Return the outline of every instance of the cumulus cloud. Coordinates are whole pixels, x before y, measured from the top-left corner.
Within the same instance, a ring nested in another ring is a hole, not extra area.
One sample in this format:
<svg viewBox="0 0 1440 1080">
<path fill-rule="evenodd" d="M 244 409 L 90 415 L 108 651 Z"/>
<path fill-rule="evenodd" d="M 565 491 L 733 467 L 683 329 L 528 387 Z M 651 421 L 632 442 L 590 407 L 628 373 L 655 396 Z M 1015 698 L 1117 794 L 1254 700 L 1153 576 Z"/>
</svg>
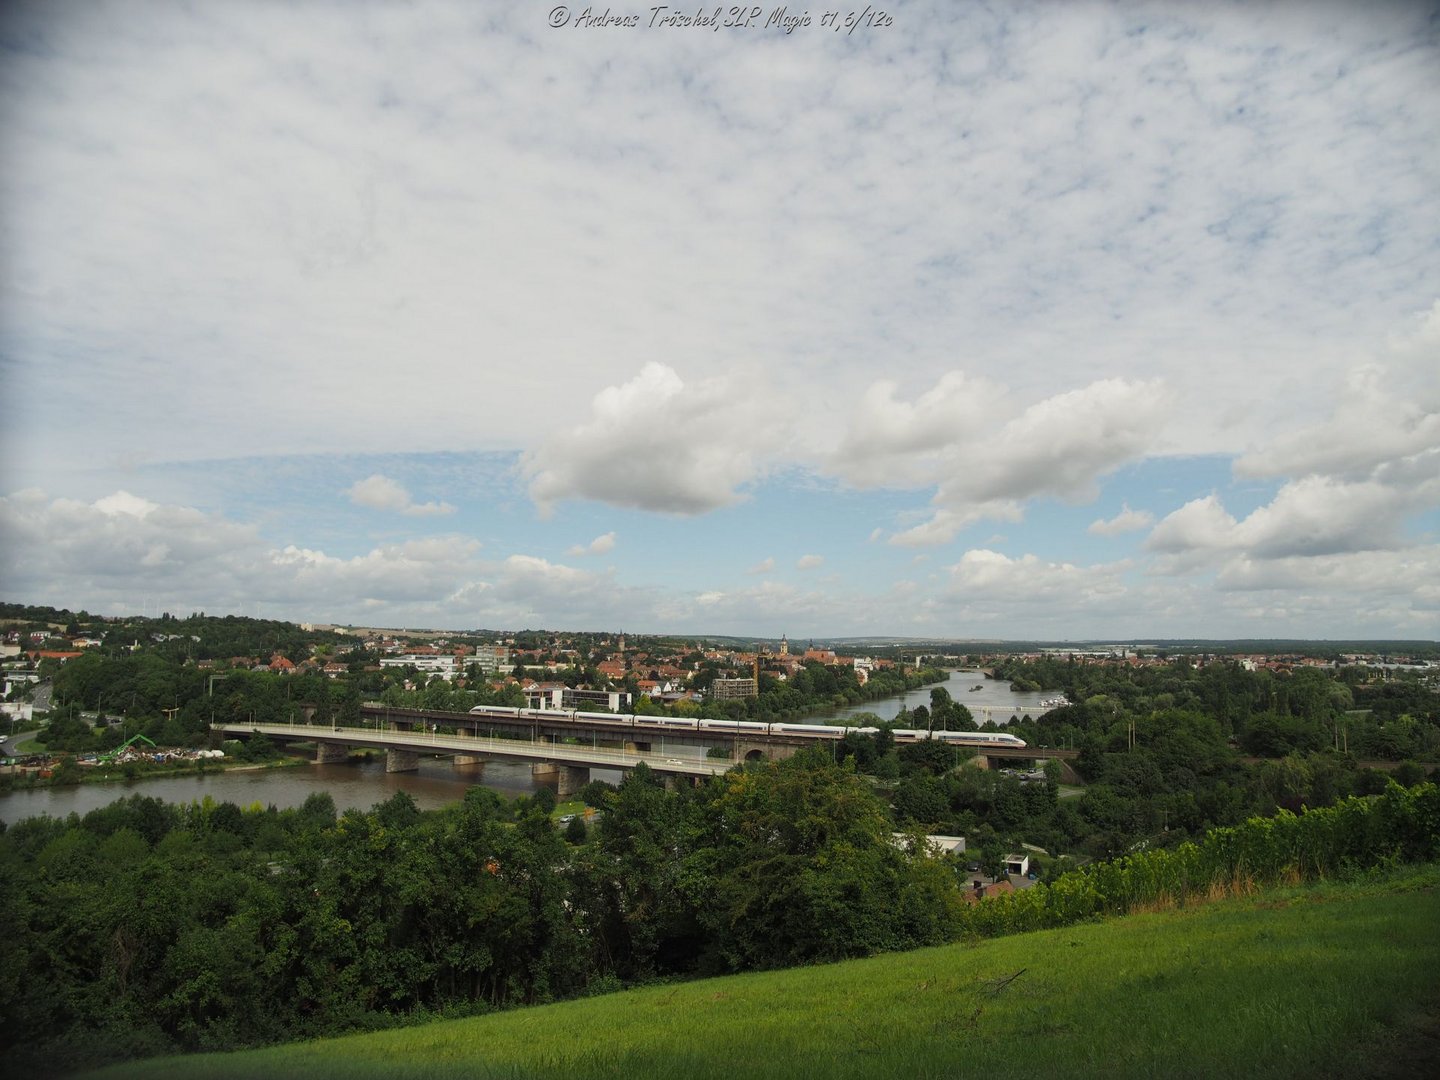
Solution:
<svg viewBox="0 0 1440 1080">
<path fill-rule="evenodd" d="M 460 537 L 418 539 L 379 547 L 365 554 L 349 558 L 332 557 L 320 551 L 289 545 L 277 552 L 268 552 L 265 561 L 273 575 L 259 595 L 276 600 L 304 597 L 311 603 L 341 603 L 352 597 L 382 601 L 432 600 L 455 590 L 474 569 L 473 560 L 479 548 L 478 542 Z"/>
<path fill-rule="evenodd" d="M 577 544 L 570 547 L 567 552 L 572 556 L 579 557 L 608 554 L 615 547 L 616 539 L 616 533 L 612 531 L 595 538 L 587 545 Z"/>
<path fill-rule="evenodd" d="M 1427 458 L 1432 465 L 1440 446 L 1440 347 L 1427 356 L 1423 366 L 1394 368 L 1372 363 L 1356 367 L 1336 394 L 1337 407 L 1328 419 L 1279 437 L 1264 448 L 1244 454 L 1235 463 L 1235 474 L 1244 477 L 1267 477 L 1312 474 L 1352 478 L 1368 477 L 1379 467 L 1395 468 Z"/>
<path fill-rule="evenodd" d="M 1174 554 L 1245 551 L 1260 559 L 1394 549 L 1404 545 L 1399 526 L 1407 501 L 1403 493 L 1376 483 L 1350 483 L 1312 476 L 1284 485 L 1272 501 L 1238 522 L 1213 494 L 1190 502 L 1160 521 L 1147 540 L 1147 547 L 1157 552 Z"/>
<path fill-rule="evenodd" d="M 672 367 L 651 361 L 630 382 L 604 389 L 593 398 L 589 422 L 558 433 L 524 457 L 521 468 L 528 480 L 531 497 L 544 511 L 561 498 L 585 498 L 622 506 L 682 515 L 700 514 L 726 506 L 742 498 L 741 487 L 761 475 L 764 451 L 777 448 L 776 434 L 783 429 L 773 403 L 726 376 L 686 384 Z"/>
<path fill-rule="evenodd" d="M 1426 537 L 1407 528 L 1418 516 L 1440 507 L 1440 307 L 1437 303 L 1410 332 L 1393 339 L 1384 359 L 1357 363 L 1336 392 L 1329 416 L 1284 432 L 1235 460 L 1234 474 L 1247 478 L 1286 477 L 1270 501 L 1237 521 L 1215 493 L 1190 501 L 1162 519 L 1147 538 L 1146 547 L 1163 557 L 1154 566 L 1159 573 L 1182 574 L 1219 567 L 1216 583 L 1224 588 L 1299 589 L 1304 581 L 1335 581 L 1334 568 L 1343 567 L 1365 580 L 1364 565 L 1394 567 L 1404 560 L 1425 563 Z"/>
<path fill-rule="evenodd" d="M 1405 537 L 1405 523 L 1415 515 L 1440 507 L 1440 303 L 1436 303 L 1409 331 L 1392 339 L 1383 358 L 1357 364 L 1337 389 L 1329 417 L 1275 436 L 1270 442 L 1237 458 L 1233 469 L 1239 477 L 1290 477 L 1271 502 L 1242 522 L 1226 524 L 1213 508 L 1206 511 L 1216 532 L 1193 545 L 1181 522 L 1151 536 L 1157 550 L 1175 550 L 1189 546 L 1243 551 L 1249 559 L 1266 560 L 1400 549 L 1415 543 Z"/>
<path fill-rule="evenodd" d="M 136 567 L 137 581 L 264 582 L 385 591 L 385 568 L 401 564 L 445 596 L 385 610 L 538 621 L 624 609 L 661 617 L 658 599 L 597 575 L 526 599 L 566 573 L 452 550 L 453 576 L 412 550 L 339 548 L 375 523 L 359 512 L 279 532 L 277 502 L 218 494 L 204 504 L 249 507 L 264 529 L 168 504 L 201 498 L 143 488 L 132 465 L 188 461 L 198 491 L 223 455 L 479 450 L 528 455 L 521 475 L 541 509 L 575 497 L 689 516 L 746 499 L 784 462 L 862 487 L 917 491 L 918 509 L 878 497 L 854 502 L 900 544 L 947 544 L 980 520 L 1021 521 L 1033 499 L 1087 500 L 1114 465 L 1161 453 L 1245 455 L 1236 475 L 1265 478 L 1279 493 L 1263 514 L 1228 491 L 1171 522 L 1147 556 L 1160 564 L 1196 553 L 1223 573 L 1416 555 L 1440 462 L 1434 436 L 1436 362 L 1418 359 L 1440 323 L 1440 308 L 1363 372 L 1355 360 L 1404 314 L 1434 300 L 1434 192 L 1440 188 L 1440 145 L 1433 137 L 1438 44 L 1426 5 L 920 5 L 886 32 L 835 50 L 735 36 L 550 33 L 528 5 L 407 5 L 57 4 L 7 5 L 8 73 L 0 92 L 0 201 L 8 282 L 0 294 L 7 476 L 85 500 L 46 514 L 109 530 L 56 586 L 69 597 L 112 564 Z M 910 606 L 736 593 L 717 570 L 725 555 L 686 571 L 696 592 L 739 597 L 706 610 L 746 625 L 758 600 L 815 617 L 818 630 L 890 617 L 945 620 L 918 581 Z M 825 550 L 838 510 L 815 497 L 794 550 Z M 400 525 L 445 506 L 371 491 Z M 504 534 L 501 504 L 466 498 L 478 536 Z M 89 481 L 64 470 L 123 453 L 124 480 Z M 667 523 L 662 542 L 685 547 L 706 524 Z M 1144 395 L 1151 379 L 1194 407 L 1167 410 Z M 79 541 L 56 529 L 50 552 L 26 549 L 32 567 Z M 1163 517 L 1206 488 L 1143 503 Z M 331 476 L 390 472 L 426 493 L 414 475 L 366 463 Z M 120 486 L 154 501 L 92 503 Z M 679 621 L 702 609 L 689 592 L 674 601 Z M 870 550 L 877 581 L 895 564 Z M 1286 607 L 1250 589 L 1257 611 Z M 1186 528 L 1215 534 L 1187 547 Z"/>
<path fill-rule="evenodd" d="M 747 569 L 746 573 L 753 575 L 764 574 L 772 572 L 775 567 L 775 561 L 773 557 L 767 557 Z"/>
<path fill-rule="evenodd" d="M 1238 523 L 1224 508 L 1218 496 L 1213 493 L 1203 498 L 1192 500 L 1165 517 L 1152 531 L 1146 542 L 1147 549 L 1159 552 L 1175 554 L 1197 550 L 1222 550 L 1235 546 L 1235 533 Z"/>
<path fill-rule="evenodd" d="M 346 492 L 353 504 L 367 508 L 399 513 L 409 516 L 426 516 L 452 514 L 456 508 L 448 503 L 434 501 L 421 504 L 414 503 L 409 492 L 398 482 L 381 474 L 373 474 L 367 478 L 356 482 Z"/>
<path fill-rule="evenodd" d="M 987 549 L 972 549 L 965 552 L 958 562 L 948 567 L 948 585 L 953 595 L 963 597 L 968 601 L 1002 601 L 1020 604 L 1061 602 L 1067 605 L 1090 604 L 1123 596 L 1127 590 L 1119 577 L 1124 565 L 1082 567 L 1068 563 L 1047 562 L 1030 553 L 1016 558 Z"/>
<path fill-rule="evenodd" d="M 1339 597 L 1363 596 L 1383 600 L 1391 607 L 1400 598 L 1410 606 L 1433 613 L 1440 609 L 1440 546 L 1432 545 L 1399 551 L 1342 553 L 1313 557 L 1290 556 L 1277 559 L 1258 559 L 1242 553 L 1228 560 L 1217 573 L 1216 584 L 1220 590 L 1242 592 L 1276 590 Z M 1290 602 L 1299 604 L 1299 596 Z"/>
<path fill-rule="evenodd" d="M 806 570 L 817 568 L 824 564 L 825 560 L 823 556 L 815 554 L 805 554 L 798 559 L 796 565 L 797 569 Z"/>
<path fill-rule="evenodd" d="M 4 585 L 8 591 L 28 596 L 61 598 L 81 591 L 85 603 L 103 610 L 138 610 L 143 597 L 161 599 L 176 608 L 238 610 L 260 601 L 281 605 L 301 616 L 343 609 L 358 601 L 432 601 L 451 592 L 477 570 L 478 542 L 462 537 L 434 537 L 385 545 L 353 558 L 337 558 L 321 551 L 291 544 L 277 549 L 264 541 L 255 527 L 186 507 L 156 504 L 121 491 L 88 504 L 31 491 L 0 499 L 0 533 L 16 559 Z"/>
<path fill-rule="evenodd" d="M 897 384 L 886 379 L 872 384 L 862 395 L 834 456 L 833 467 L 854 485 L 866 487 L 879 486 L 894 487 L 916 486 L 932 483 L 947 452 L 958 444 L 974 441 L 977 432 L 990 426 L 1006 395 L 1004 388 L 988 379 L 971 377 L 960 371 L 944 372 L 934 387 L 920 395 L 913 403 L 896 400 Z"/>
<path fill-rule="evenodd" d="M 199 567 L 226 581 L 232 576 L 235 560 L 262 548 L 256 529 L 189 508 L 159 505 L 121 491 L 88 504 L 70 499 L 49 500 L 43 492 L 27 490 L 0 500 L 0 531 L 7 553 L 9 588 L 22 589 L 29 595 L 45 595 L 39 585 L 46 582 L 66 596 L 72 593 L 114 595 L 117 591 L 132 599 L 167 587 L 174 576 Z"/>
<path fill-rule="evenodd" d="M 921 445 L 895 440 L 887 454 L 892 459 L 909 447 L 909 476 L 929 472 L 937 483 L 930 519 L 891 536 L 890 543 L 917 546 L 948 543 L 963 529 L 980 520 L 1021 521 L 1023 503 L 1046 494 L 1072 502 L 1096 497 L 1102 476 L 1151 452 L 1172 401 L 1163 383 L 1105 379 L 1043 399 L 1007 420 L 996 433 L 961 425 L 947 430 L 945 438 L 930 434 Z M 915 413 L 935 412 L 934 406 L 913 409 L 889 399 L 888 391 L 867 401 L 871 414 L 887 407 L 894 426 L 901 426 Z M 872 473 L 844 453 L 834 460 L 848 480 L 863 481 Z M 962 383 L 954 382 L 935 400 L 946 400 Z M 872 416 L 864 422 L 874 428 L 881 425 Z"/>
<path fill-rule="evenodd" d="M 1095 535 L 1112 536 L 1144 529 L 1154 524 L 1154 515 L 1150 512 L 1145 510 L 1135 511 L 1126 504 L 1122 504 L 1122 509 L 1115 517 L 1108 520 L 1098 519 L 1090 524 L 1087 531 Z"/>
<path fill-rule="evenodd" d="M 1170 398 L 1161 383 L 1108 379 L 1040 401 L 1006 424 L 994 441 L 984 443 L 958 463 L 970 469 L 945 479 L 937 496 L 937 502 L 980 502 L 1031 497 L 1044 494 L 1075 500 L 1095 497 L 1099 477 L 1148 451 L 1166 416 Z"/>
</svg>

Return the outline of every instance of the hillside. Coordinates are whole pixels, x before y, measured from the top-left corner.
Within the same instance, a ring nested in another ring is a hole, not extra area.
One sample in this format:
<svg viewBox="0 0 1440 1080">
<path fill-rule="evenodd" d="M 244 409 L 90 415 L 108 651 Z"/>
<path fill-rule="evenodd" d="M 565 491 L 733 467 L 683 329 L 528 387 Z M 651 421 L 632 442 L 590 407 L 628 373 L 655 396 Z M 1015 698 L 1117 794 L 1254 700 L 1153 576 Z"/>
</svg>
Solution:
<svg viewBox="0 0 1440 1080">
<path fill-rule="evenodd" d="M 1324 883 L 1033 933 L 823 966 L 659 986 L 575 1002 L 244 1053 L 149 1060 L 85 1074 L 110 1080 L 131 1077 L 427 1077 L 554 1077 L 558 1080 L 611 1077 L 793 1077 L 1118 1076 L 1395 1077 L 1427 1075 L 1440 1049 L 1440 867 L 1431 864 L 1349 883 Z"/>
</svg>

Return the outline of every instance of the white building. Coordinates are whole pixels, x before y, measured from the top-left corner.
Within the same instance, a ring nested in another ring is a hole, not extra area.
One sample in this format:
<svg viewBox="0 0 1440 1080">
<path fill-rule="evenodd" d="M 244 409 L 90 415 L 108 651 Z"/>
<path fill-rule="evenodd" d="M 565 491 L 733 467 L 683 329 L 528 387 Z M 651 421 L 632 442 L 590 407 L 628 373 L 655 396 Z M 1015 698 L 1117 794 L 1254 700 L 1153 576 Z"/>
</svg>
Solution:
<svg viewBox="0 0 1440 1080">
<path fill-rule="evenodd" d="M 452 680 L 460 670 L 460 658 L 449 654 L 403 654 L 398 656 L 382 657 L 379 662 L 381 668 L 401 668 L 412 667 L 422 673 L 437 673 L 447 680 Z"/>
</svg>

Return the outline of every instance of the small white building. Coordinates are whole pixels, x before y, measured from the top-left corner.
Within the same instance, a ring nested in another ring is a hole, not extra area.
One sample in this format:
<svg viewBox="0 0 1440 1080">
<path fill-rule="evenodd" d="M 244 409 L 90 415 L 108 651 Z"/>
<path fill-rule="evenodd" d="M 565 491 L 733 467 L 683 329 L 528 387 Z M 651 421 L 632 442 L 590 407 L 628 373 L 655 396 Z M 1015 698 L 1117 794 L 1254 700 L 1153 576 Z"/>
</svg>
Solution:
<svg viewBox="0 0 1440 1080">
<path fill-rule="evenodd" d="M 1030 867 L 1029 854 L 1007 854 L 1004 858 L 1006 873 L 1022 876 L 1028 874 Z"/>
<path fill-rule="evenodd" d="M 920 838 L 924 848 L 923 854 L 930 857 L 936 857 L 947 854 L 961 855 L 966 851 L 966 842 L 964 837 L 943 835 L 930 835 Z M 904 847 L 909 839 L 909 834 L 897 832 L 892 834 L 893 842 L 898 846 Z"/>
</svg>

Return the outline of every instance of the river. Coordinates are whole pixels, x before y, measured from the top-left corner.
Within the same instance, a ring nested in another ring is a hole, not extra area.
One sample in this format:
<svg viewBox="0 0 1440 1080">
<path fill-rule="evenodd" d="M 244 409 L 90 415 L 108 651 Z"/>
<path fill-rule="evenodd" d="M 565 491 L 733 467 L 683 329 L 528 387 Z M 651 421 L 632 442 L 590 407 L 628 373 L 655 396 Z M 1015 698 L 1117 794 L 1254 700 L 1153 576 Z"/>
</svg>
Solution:
<svg viewBox="0 0 1440 1080">
<path fill-rule="evenodd" d="M 400 791 L 409 793 L 421 809 L 433 809 L 461 800 L 468 788 L 479 782 L 508 798 L 533 794 L 538 785 L 532 780 L 529 763 L 491 761 L 481 766 L 470 765 L 452 766 L 447 759 L 423 760 L 417 773 L 385 773 L 383 757 L 342 764 L 309 764 L 271 769 L 237 770 L 194 775 L 17 790 L 0 796 L 0 820 L 8 823 L 44 814 L 59 818 L 74 812 L 81 814 L 136 793 L 178 803 L 197 801 L 208 795 L 218 802 L 228 801 L 244 807 L 256 802 L 281 809 L 300 807 L 308 796 L 318 791 L 330 791 L 338 810 L 367 809 Z"/>
<path fill-rule="evenodd" d="M 844 708 L 825 715 L 809 718 L 807 722 L 834 724 L 846 717 L 868 712 L 888 721 L 893 719 L 903 706 L 912 709 L 920 705 L 929 708 L 931 690 L 942 685 L 955 701 L 968 707 L 978 725 L 990 720 L 1003 727 L 1014 716 L 1037 716 L 1051 708 L 1040 703 L 1061 696 L 1059 691 L 1027 692 L 1011 691 L 1009 681 L 988 679 L 978 669 L 951 670 L 946 682 L 927 686 L 898 695 Z"/>
<path fill-rule="evenodd" d="M 433 809 L 461 800 L 469 787 L 479 782 L 508 798 L 533 794 L 537 786 L 526 763 L 492 761 L 480 766 L 452 766 L 447 759 L 422 760 L 418 772 L 386 774 L 381 757 L 343 764 L 311 764 L 276 769 L 236 770 L 196 775 L 14 791 L 0 796 L 0 820 L 8 823 L 43 814 L 61 818 L 73 812 L 83 814 L 136 792 L 171 802 L 186 803 L 210 796 L 217 802 L 228 801 L 244 807 L 256 802 L 281 809 L 298 807 L 315 791 L 330 791 L 338 810 L 368 809 L 399 791 L 408 792 L 422 809 Z M 1045 710 L 1040 700 L 1057 696 L 1056 692 L 1030 693 L 1010 691 L 1008 682 L 989 680 L 976 670 L 955 670 L 944 684 L 954 699 L 968 707 L 979 724 L 989 719 L 1003 725 L 1014 715 L 1037 715 Z M 832 724 L 847 716 L 870 712 L 890 721 L 903 707 L 929 706 L 932 686 L 925 687 L 807 719 L 809 723 Z M 618 783 L 618 772 L 594 769 L 596 778 Z"/>
</svg>

